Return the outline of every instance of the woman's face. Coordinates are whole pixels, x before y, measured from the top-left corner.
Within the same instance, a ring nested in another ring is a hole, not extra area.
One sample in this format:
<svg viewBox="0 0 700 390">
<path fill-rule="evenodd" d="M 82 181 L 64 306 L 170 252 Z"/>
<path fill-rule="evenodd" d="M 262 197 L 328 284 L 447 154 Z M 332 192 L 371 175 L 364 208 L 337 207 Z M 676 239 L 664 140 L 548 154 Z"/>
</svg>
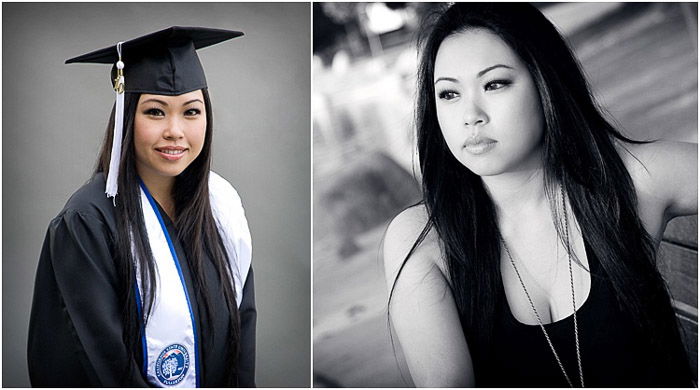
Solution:
<svg viewBox="0 0 700 390">
<path fill-rule="evenodd" d="M 191 92 L 176 96 L 142 94 L 139 99 L 134 124 L 134 137 L 137 171 L 142 178 L 159 177 L 175 177 L 181 173 L 195 160 L 202 150 L 205 138 L 207 123 L 203 94 L 201 90 Z"/>
<path fill-rule="evenodd" d="M 438 121 L 444 138 L 449 148 L 458 161 L 477 175 L 486 176 L 535 168 L 541 165 L 540 153 L 543 135 L 544 123 L 539 94 L 531 76 L 525 65 L 509 46 L 496 35 L 485 29 L 475 29 L 449 36 L 441 43 L 436 58 L 434 76 L 435 96 Z"/>
</svg>

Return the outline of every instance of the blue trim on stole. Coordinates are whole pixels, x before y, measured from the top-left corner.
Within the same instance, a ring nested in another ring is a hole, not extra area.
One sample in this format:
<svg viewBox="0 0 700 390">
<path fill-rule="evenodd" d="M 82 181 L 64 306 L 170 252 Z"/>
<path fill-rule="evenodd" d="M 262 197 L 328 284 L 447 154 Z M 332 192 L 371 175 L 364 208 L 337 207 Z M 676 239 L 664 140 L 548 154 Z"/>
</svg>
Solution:
<svg viewBox="0 0 700 390">
<path fill-rule="evenodd" d="M 143 361 L 142 368 L 144 374 L 147 379 L 148 376 L 147 374 L 148 370 L 148 353 L 146 336 L 145 331 L 145 325 L 144 323 L 142 305 L 140 291 L 138 287 L 138 282 L 136 279 L 134 282 L 134 286 L 136 294 L 136 298 L 137 310 L 141 324 L 142 346 Z"/>
<path fill-rule="evenodd" d="M 142 180 L 139 177 L 139 183 L 144 192 L 158 219 L 166 239 L 182 284 L 187 302 L 192 324 L 194 340 L 194 349 L 196 373 L 196 387 L 200 387 L 200 365 L 197 342 L 198 338 L 196 323 L 194 317 L 187 287 L 184 280 L 178 257 L 171 240 L 170 236 L 159 211 L 156 203 Z"/>
</svg>

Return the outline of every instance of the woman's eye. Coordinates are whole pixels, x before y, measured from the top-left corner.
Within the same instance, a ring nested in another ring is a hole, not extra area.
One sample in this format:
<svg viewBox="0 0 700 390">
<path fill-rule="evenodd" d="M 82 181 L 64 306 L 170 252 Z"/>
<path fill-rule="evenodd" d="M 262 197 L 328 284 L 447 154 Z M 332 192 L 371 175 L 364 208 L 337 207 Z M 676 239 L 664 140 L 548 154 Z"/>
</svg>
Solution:
<svg viewBox="0 0 700 390">
<path fill-rule="evenodd" d="M 156 108 L 152 108 L 145 111 L 144 114 L 151 116 L 165 116 L 165 114 L 163 111 L 163 110 Z"/>
<path fill-rule="evenodd" d="M 185 112 L 185 116 L 196 116 L 201 114 L 201 110 L 192 108 L 194 109 L 189 109 L 186 111 Z"/>
<path fill-rule="evenodd" d="M 497 90 L 505 87 L 511 84 L 511 81 L 507 80 L 494 80 L 489 82 L 484 86 L 484 90 L 487 91 Z"/>
<path fill-rule="evenodd" d="M 438 96 L 440 100 L 448 100 L 446 101 L 452 100 L 458 97 L 459 96 L 457 92 L 452 90 L 447 90 L 439 92 Z"/>
</svg>

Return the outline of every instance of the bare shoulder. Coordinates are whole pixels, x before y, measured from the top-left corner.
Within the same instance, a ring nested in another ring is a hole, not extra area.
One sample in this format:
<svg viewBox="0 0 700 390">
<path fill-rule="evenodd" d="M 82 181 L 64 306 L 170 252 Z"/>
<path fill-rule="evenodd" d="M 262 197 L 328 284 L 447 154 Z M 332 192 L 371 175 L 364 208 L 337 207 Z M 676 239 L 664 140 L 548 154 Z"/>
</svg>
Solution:
<svg viewBox="0 0 700 390">
<path fill-rule="evenodd" d="M 384 263 L 387 282 L 390 289 L 398 273 L 412 249 L 410 260 L 401 271 L 402 279 L 420 278 L 436 268 L 443 274 L 445 270 L 444 262 L 442 259 L 440 242 L 436 232 L 432 228 L 420 243 L 417 242 L 426 225 L 428 218 L 427 211 L 423 205 L 417 205 L 403 211 L 392 220 L 387 230 L 384 241 Z"/>
<path fill-rule="evenodd" d="M 618 151 L 625 165 L 635 181 L 639 180 L 650 184 L 653 180 L 655 175 L 674 165 L 677 170 L 691 168 L 688 166 L 676 165 L 676 163 L 692 163 L 697 166 L 697 144 L 684 142 L 660 140 L 654 142 L 642 144 L 635 144 L 619 142 L 617 146 Z"/>
<path fill-rule="evenodd" d="M 641 205 L 662 209 L 667 219 L 682 215 L 697 214 L 697 144 L 691 143 L 661 140 L 644 144 L 638 144 L 618 143 L 618 149 L 619 153 L 633 181 Z"/>
</svg>

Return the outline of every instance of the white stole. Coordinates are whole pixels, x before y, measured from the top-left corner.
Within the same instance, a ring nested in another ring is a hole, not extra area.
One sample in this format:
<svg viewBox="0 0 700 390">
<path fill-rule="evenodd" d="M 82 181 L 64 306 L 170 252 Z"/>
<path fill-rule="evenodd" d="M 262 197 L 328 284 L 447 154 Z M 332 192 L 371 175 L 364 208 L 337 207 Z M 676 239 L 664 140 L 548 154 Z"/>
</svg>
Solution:
<svg viewBox="0 0 700 390">
<path fill-rule="evenodd" d="M 164 222 L 155 202 L 146 188 L 141 186 L 141 204 L 147 233 L 156 268 L 156 288 L 153 307 L 145 329 L 142 345 L 144 352 L 144 371 L 150 384 L 160 387 L 199 387 L 201 367 L 197 349 L 198 333 L 189 295 L 172 240 L 178 239 L 169 236 Z M 211 209 L 230 264 L 235 286 L 237 306 L 241 305 L 243 289 L 251 263 L 252 255 L 251 237 L 240 198 L 234 188 L 224 179 L 210 170 L 209 186 Z M 142 290 L 141 279 L 137 277 L 137 305 L 141 314 Z"/>
</svg>

